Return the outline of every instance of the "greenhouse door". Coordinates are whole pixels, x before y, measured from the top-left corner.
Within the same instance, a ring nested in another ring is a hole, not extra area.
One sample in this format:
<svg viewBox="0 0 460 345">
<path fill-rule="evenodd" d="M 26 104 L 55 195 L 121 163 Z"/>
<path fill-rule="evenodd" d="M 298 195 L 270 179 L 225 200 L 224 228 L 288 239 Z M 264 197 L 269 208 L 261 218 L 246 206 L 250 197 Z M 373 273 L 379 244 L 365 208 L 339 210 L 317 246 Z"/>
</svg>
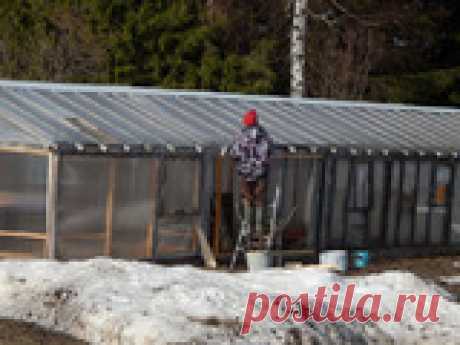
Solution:
<svg viewBox="0 0 460 345">
<path fill-rule="evenodd" d="M 154 247 L 153 251 L 155 259 L 172 259 L 192 257 L 197 255 L 199 248 L 196 232 L 201 223 L 200 206 L 200 201 L 201 161 L 193 156 L 180 156 L 163 160 L 161 169 L 158 196 L 157 219 L 156 230 L 153 237 L 154 243 Z"/>
</svg>

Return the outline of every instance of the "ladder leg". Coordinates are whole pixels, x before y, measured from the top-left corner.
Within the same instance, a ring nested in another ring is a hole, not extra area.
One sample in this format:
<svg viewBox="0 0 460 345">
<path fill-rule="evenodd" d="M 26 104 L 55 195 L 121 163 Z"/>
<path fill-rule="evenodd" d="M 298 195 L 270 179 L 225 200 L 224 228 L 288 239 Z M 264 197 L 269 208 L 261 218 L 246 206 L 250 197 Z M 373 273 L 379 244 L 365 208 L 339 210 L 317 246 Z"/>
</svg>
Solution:
<svg viewBox="0 0 460 345">
<path fill-rule="evenodd" d="M 246 222 L 243 219 L 241 222 L 241 227 L 235 249 L 234 249 L 231 262 L 230 269 L 232 269 L 235 267 L 238 254 L 243 253 L 244 255 L 245 251 L 245 245 L 247 244 L 249 235 L 249 229 Z"/>
<path fill-rule="evenodd" d="M 261 206 L 256 206 L 255 209 L 255 228 L 256 236 L 258 237 L 262 237 L 263 235 L 263 207 Z"/>
</svg>

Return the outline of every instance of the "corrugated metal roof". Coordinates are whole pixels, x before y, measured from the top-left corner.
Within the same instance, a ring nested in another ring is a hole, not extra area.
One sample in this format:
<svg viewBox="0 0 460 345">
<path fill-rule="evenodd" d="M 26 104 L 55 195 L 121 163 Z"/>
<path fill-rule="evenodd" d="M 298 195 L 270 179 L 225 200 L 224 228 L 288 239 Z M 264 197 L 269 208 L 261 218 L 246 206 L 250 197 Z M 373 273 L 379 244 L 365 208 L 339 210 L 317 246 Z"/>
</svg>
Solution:
<svg viewBox="0 0 460 345">
<path fill-rule="evenodd" d="M 81 143 L 170 144 L 184 146 L 216 144 L 229 145 L 240 127 L 241 116 L 247 109 L 254 108 L 258 111 L 262 125 L 266 127 L 278 144 L 298 145 L 353 146 L 398 149 L 431 149 L 460 150 L 460 109 L 406 106 L 400 105 L 260 96 L 251 96 L 221 93 L 177 91 L 148 88 L 8 81 L 0 81 L 0 142 L 15 142 L 23 144 L 42 144 L 49 145 L 60 142 Z"/>
</svg>

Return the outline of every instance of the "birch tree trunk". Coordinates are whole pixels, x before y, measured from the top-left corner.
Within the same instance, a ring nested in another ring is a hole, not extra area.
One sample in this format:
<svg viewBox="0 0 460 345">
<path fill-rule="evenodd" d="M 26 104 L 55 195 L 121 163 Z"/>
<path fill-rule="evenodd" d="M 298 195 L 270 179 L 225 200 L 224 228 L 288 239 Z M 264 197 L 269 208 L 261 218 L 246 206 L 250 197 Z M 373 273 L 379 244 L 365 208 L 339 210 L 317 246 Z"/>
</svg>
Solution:
<svg viewBox="0 0 460 345">
<path fill-rule="evenodd" d="M 307 12 L 308 0 L 294 0 L 294 5 L 293 22 L 291 36 L 291 97 L 307 97 L 306 72 L 306 41 L 307 19 Z"/>
</svg>

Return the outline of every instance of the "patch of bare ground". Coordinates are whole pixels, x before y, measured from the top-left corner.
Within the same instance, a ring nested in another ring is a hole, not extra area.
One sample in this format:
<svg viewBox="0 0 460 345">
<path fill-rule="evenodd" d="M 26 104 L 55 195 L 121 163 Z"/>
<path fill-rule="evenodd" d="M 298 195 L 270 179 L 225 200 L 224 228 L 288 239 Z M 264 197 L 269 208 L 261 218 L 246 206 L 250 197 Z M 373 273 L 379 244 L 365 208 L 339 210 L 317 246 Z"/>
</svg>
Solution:
<svg viewBox="0 0 460 345">
<path fill-rule="evenodd" d="M 443 287 L 444 289 L 452 294 L 460 301 L 460 284 L 447 284 L 442 281 L 442 277 L 451 276 L 460 276 L 460 265 L 454 265 L 455 262 L 460 262 L 460 256 L 444 256 L 440 257 L 413 258 L 393 259 L 378 259 L 374 262 L 364 269 L 351 270 L 346 274 L 353 276 L 375 274 L 390 270 L 396 270 L 409 271 L 415 274 L 422 279 L 426 281 L 432 281 Z"/>
<path fill-rule="evenodd" d="M 89 345 L 86 342 L 72 338 L 72 337 L 48 330 L 37 326 L 33 324 L 27 323 L 21 321 L 13 320 L 0 319 L 0 345 Z"/>
</svg>

